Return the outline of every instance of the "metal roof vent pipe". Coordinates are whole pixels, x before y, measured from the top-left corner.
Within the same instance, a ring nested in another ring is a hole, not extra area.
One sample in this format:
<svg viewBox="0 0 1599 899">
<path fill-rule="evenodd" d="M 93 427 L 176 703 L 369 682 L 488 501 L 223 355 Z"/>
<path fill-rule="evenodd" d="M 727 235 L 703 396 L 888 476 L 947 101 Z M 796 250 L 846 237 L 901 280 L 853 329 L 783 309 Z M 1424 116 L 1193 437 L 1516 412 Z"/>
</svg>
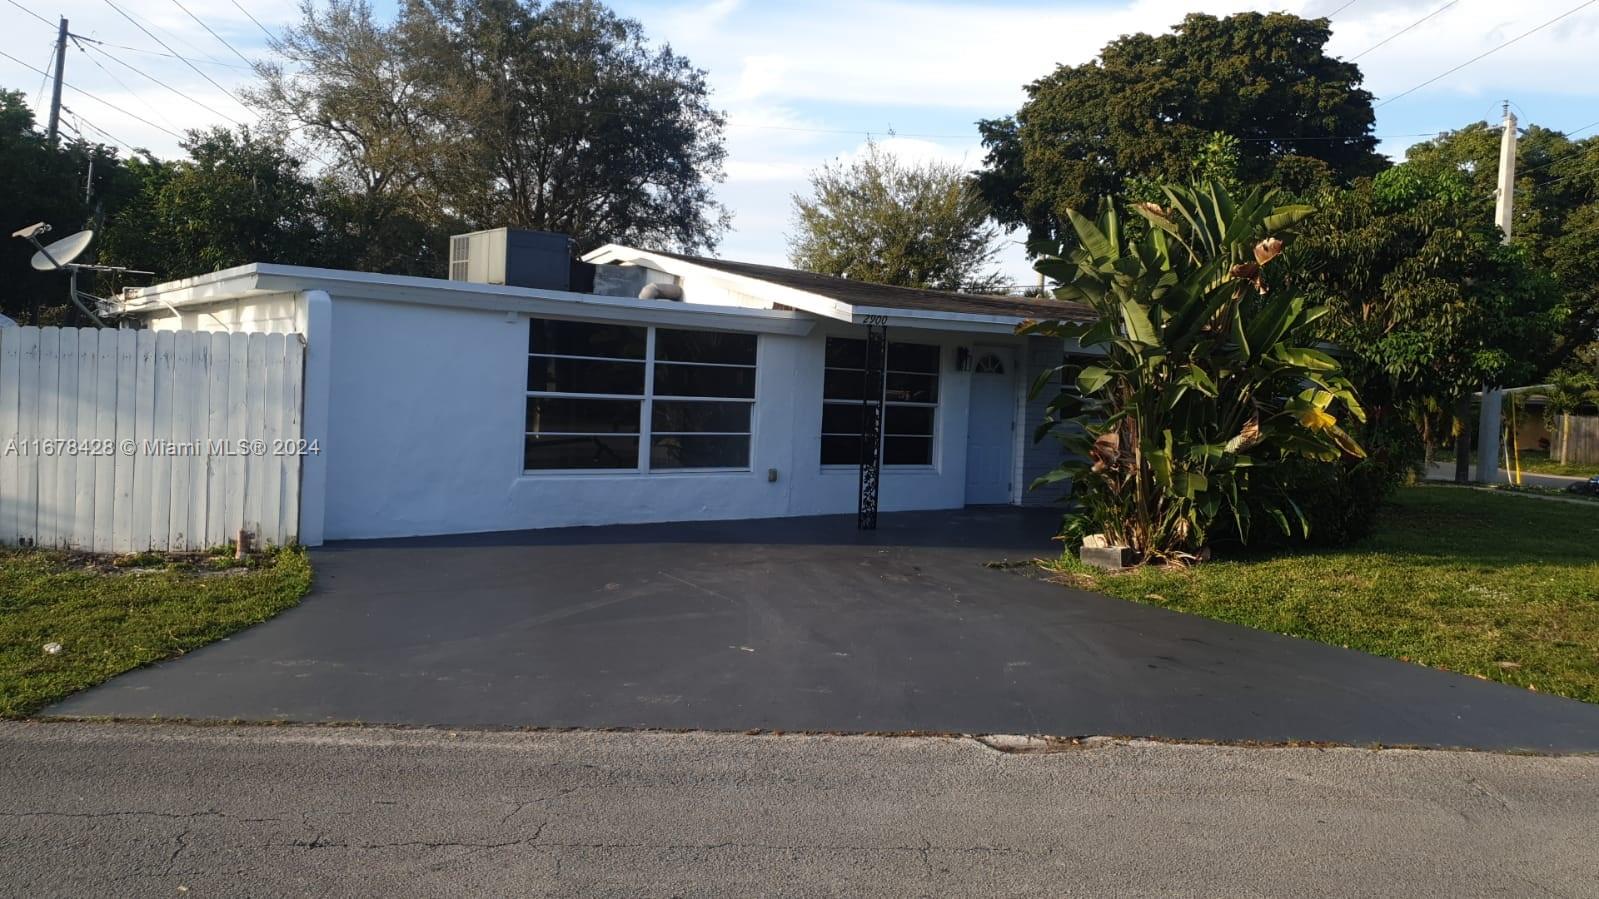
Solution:
<svg viewBox="0 0 1599 899">
<path fill-rule="evenodd" d="M 645 285 L 639 292 L 639 299 L 682 301 L 684 297 L 683 288 L 678 284 L 660 283 L 651 282 Z"/>
</svg>

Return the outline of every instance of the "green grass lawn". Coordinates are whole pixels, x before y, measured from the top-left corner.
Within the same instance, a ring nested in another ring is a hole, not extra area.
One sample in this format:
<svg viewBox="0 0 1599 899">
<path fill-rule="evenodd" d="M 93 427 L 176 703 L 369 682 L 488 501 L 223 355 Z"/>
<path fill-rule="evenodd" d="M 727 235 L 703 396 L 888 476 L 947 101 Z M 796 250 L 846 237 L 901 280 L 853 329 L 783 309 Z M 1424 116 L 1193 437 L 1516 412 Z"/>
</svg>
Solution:
<svg viewBox="0 0 1599 899">
<path fill-rule="evenodd" d="M 298 602 L 311 586 L 311 571 L 303 551 L 283 550 L 251 559 L 246 566 L 234 567 L 230 558 L 206 558 L 194 563 L 168 563 L 156 557 L 121 559 L 122 568 L 97 559 L 51 552 L 0 550 L 0 717 L 11 718 L 32 714 L 50 703 L 130 669 L 171 658 L 273 616 Z M 62 651 L 52 655 L 42 649 L 47 643 L 61 643 Z"/>
<path fill-rule="evenodd" d="M 1588 701 L 1599 702 L 1599 509 L 1449 487 L 1402 488 L 1383 513 L 1373 534 L 1358 544 L 1340 549 L 1220 559 L 1185 570 L 1145 569 L 1119 574 L 1095 572 L 1070 559 L 1051 566 L 1063 579 L 1106 594 Z"/>
</svg>

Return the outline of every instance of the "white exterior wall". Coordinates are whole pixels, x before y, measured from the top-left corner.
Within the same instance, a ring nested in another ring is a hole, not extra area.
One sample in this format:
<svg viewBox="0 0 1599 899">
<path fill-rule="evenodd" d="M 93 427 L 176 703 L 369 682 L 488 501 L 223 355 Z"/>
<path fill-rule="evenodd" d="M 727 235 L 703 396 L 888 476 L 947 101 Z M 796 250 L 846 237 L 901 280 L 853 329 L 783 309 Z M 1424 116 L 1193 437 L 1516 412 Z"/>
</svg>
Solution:
<svg viewBox="0 0 1599 899">
<path fill-rule="evenodd" d="M 154 330 L 236 331 L 270 333 L 307 333 L 306 307 L 303 293 L 272 293 L 254 295 L 181 308 L 175 316 L 171 310 L 158 309 L 146 317 L 149 327 Z"/>
<path fill-rule="evenodd" d="M 594 474 L 522 473 L 528 325 L 524 314 L 366 301 L 334 296 L 328 434 L 323 450 L 327 466 L 325 539 L 367 538 L 600 524 L 767 517 L 855 512 L 859 472 L 855 468 L 823 469 L 819 463 L 824 344 L 827 334 L 861 337 L 861 329 L 823 323 L 807 336 L 760 335 L 750 471 Z M 891 340 L 936 343 L 944 348 L 935 436 L 935 466 L 923 469 L 884 468 L 879 499 L 882 511 L 952 508 L 963 506 L 969 374 L 953 371 L 955 351 L 965 334 L 890 329 Z"/>
</svg>

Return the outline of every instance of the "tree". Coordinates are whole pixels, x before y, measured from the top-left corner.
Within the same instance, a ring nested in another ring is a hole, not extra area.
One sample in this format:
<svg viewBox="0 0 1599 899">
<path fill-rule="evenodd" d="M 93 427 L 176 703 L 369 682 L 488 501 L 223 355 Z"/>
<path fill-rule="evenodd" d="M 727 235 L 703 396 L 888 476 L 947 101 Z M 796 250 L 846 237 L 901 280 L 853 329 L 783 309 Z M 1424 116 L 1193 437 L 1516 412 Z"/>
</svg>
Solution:
<svg viewBox="0 0 1599 899">
<path fill-rule="evenodd" d="M 1270 273 L 1289 228 L 1311 213 L 1308 206 L 1278 206 L 1274 192 L 1256 188 L 1235 198 L 1215 184 L 1163 190 L 1168 204 L 1139 203 L 1132 206 L 1148 227 L 1126 229 L 1115 201 L 1106 200 L 1096 221 L 1069 210 L 1074 239 L 1038 261 L 1037 268 L 1060 284 L 1055 297 L 1089 304 L 1099 317 L 1091 323 L 1033 322 L 1019 330 L 1069 339 L 1104 356 L 1071 372 L 1074 382 L 1059 386 L 1040 434 L 1059 433 L 1071 458 L 1040 483 L 1071 480 L 1067 536 L 1080 542 L 1092 529 L 1135 551 L 1143 561 L 1184 562 L 1197 559 L 1217 518 L 1227 514 L 1240 537 L 1248 539 L 1253 510 L 1264 510 L 1284 532 L 1307 530 L 1306 519 L 1277 476 L 1280 465 L 1299 457 L 1331 462 L 1364 452 L 1339 424 L 1339 413 L 1361 420 L 1363 411 L 1337 361 L 1314 346 L 1313 322 L 1325 311 Z M 1041 376 L 1034 390 L 1059 383 L 1062 366 Z"/>
<path fill-rule="evenodd" d="M 1238 177 L 1243 184 L 1272 183 L 1302 194 L 1326 182 L 1343 182 L 1379 171 L 1385 163 L 1375 151 L 1371 94 L 1362 88 L 1359 68 L 1323 52 L 1331 31 L 1327 18 L 1308 20 L 1284 13 L 1241 13 L 1223 19 L 1192 13 L 1167 35 L 1126 35 L 1106 45 L 1098 59 L 1076 66 L 1063 66 L 1027 87 L 1028 99 L 1015 116 L 978 123 L 988 153 L 978 185 L 1002 225 L 1028 227 L 1032 241 L 1041 246 L 1070 236 L 1066 210 L 1085 207 L 1101 195 L 1128 195 L 1128 179 L 1143 177 L 1147 184 L 1206 176 L 1191 164 L 1217 133 L 1237 140 Z"/>
<path fill-rule="evenodd" d="M 469 227 L 517 226 L 570 233 L 581 251 L 614 240 L 694 251 L 714 247 L 729 219 L 710 191 L 722 175 L 724 117 L 710 107 L 704 73 L 667 48 L 651 48 L 639 23 L 619 17 L 594 0 L 405 0 L 393 25 L 377 25 L 365 0 L 337 0 L 321 12 L 307 2 L 300 25 L 286 33 L 282 46 L 296 69 L 268 68 L 254 97 L 260 106 L 303 130 L 316 146 L 332 155 L 334 177 L 344 184 L 355 235 L 381 231 L 392 214 L 425 224 L 450 217 Z"/>
<path fill-rule="evenodd" d="M 1599 136 L 1574 142 L 1563 133 L 1533 125 L 1518 140 L 1518 163 L 1512 222 L 1513 243 L 1525 249 L 1532 263 L 1555 279 L 1569 312 L 1561 332 L 1558 353 L 1562 359 L 1599 337 Z M 1428 176 L 1456 178 L 1471 188 L 1470 213 L 1491 220 L 1495 203 L 1501 135 L 1501 126 L 1477 123 L 1409 148 L 1406 162 Z"/>
<path fill-rule="evenodd" d="M 321 263 L 315 185 L 302 171 L 302 162 L 280 140 L 241 129 L 237 133 L 220 128 L 191 132 L 182 145 L 191 158 L 177 163 L 143 159 L 129 167 L 140 180 L 140 189 L 130 201 L 110 217 L 101 247 L 105 259 L 113 264 L 155 271 L 158 280 L 180 278 L 254 262 L 314 265 Z"/>
<path fill-rule="evenodd" d="M 1330 309 L 1322 324 L 1322 336 L 1343 350 L 1346 365 L 1377 421 L 1393 415 L 1416 424 L 1429 448 L 1438 445 L 1454 430 L 1466 434 L 1471 394 L 1485 383 L 1525 384 L 1547 370 L 1563 314 L 1557 287 L 1523 248 L 1503 245 L 1501 233 L 1482 209 L 1476 188 L 1455 172 L 1435 173 L 1409 162 L 1325 197 L 1323 214 L 1309 225 L 1295 249 L 1296 265 L 1307 273 L 1306 289 Z"/>
<path fill-rule="evenodd" d="M 812 173 L 810 196 L 793 195 L 795 233 L 789 236 L 790 260 L 796 268 L 869 282 L 919 288 L 979 292 L 998 289 L 1008 282 L 992 265 L 1000 250 L 998 230 L 988 223 L 987 209 L 976 195 L 967 175 L 956 165 L 933 161 L 907 164 L 871 141 L 863 154 L 848 162 L 833 162 Z"/>
</svg>

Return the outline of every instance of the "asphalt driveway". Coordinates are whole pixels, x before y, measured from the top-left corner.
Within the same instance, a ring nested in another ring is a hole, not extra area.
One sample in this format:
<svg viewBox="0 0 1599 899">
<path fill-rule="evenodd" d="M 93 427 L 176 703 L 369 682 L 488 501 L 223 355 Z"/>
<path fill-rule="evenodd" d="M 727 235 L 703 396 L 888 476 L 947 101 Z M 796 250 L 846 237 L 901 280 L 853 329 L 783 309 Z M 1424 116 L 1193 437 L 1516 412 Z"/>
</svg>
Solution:
<svg viewBox="0 0 1599 899">
<path fill-rule="evenodd" d="M 1053 512 L 971 508 L 960 512 L 883 515 L 880 531 L 861 534 L 850 517 L 606 527 L 334 544 L 312 552 L 318 586 L 300 606 L 265 624 L 171 662 L 127 674 L 48 709 L 52 715 L 363 722 L 468 727 L 626 727 L 745 730 L 1000 732 L 1560 750 L 1599 750 L 1599 707 L 1069 589 L 993 566 L 1050 553 Z"/>
</svg>

